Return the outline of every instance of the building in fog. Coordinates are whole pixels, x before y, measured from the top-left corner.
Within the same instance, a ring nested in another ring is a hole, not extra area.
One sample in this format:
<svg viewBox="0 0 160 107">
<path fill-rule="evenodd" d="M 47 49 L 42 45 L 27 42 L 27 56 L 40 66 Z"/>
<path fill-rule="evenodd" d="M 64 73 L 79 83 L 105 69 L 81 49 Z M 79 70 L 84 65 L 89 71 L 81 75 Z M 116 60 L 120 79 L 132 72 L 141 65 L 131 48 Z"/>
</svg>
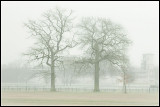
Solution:
<svg viewBox="0 0 160 107">
<path fill-rule="evenodd" d="M 154 54 L 143 54 L 143 57 L 141 65 L 142 70 L 144 70 L 148 71 L 153 69 L 154 65 Z"/>
<path fill-rule="evenodd" d="M 159 67 L 155 67 L 154 62 L 154 54 L 143 54 L 141 65 L 141 69 L 140 67 L 139 69 L 135 70 L 135 76 L 136 78 L 134 83 L 137 84 L 142 84 L 149 87 L 158 87 L 159 85 L 159 81 L 158 83 L 159 79 L 159 76 L 158 78 L 159 74 Z"/>
</svg>

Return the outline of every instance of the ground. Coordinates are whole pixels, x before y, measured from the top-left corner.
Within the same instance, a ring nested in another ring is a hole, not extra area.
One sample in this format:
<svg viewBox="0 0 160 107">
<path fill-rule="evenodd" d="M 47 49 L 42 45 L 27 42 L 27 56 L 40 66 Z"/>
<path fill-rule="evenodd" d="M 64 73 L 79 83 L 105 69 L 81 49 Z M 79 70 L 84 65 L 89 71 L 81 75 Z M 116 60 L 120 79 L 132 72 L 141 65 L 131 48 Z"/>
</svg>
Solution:
<svg viewBox="0 0 160 107">
<path fill-rule="evenodd" d="M 15 92 L 11 91 L 13 92 L 1 92 L 1 105 L 5 106 L 6 105 L 159 105 L 159 94 L 157 93 L 131 93 L 125 94 L 118 92 L 119 93 L 99 92 L 94 93 L 92 92 Z"/>
</svg>

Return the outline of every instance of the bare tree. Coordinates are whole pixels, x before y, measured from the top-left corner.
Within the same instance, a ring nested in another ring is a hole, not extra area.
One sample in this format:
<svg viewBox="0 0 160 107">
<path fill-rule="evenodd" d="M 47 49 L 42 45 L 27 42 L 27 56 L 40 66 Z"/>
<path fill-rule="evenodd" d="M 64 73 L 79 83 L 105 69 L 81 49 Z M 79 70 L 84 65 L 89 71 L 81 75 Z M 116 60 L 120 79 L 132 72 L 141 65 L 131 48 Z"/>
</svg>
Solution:
<svg viewBox="0 0 160 107">
<path fill-rule="evenodd" d="M 59 68 L 61 72 L 60 76 L 64 85 L 72 85 L 70 84 L 76 81 L 74 81 L 76 76 L 75 77 L 76 73 L 75 71 L 74 73 L 75 69 L 74 71 L 75 67 L 76 66 L 73 66 L 74 61 L 74 57 L 65 57 L 63 61 L 63 62 Z"/>
<path fill-rule="evenodd" d="M 124 58 L 121 62 L 119 62 L 118 66 L 119 66 L 121 73 L 121 77 L 123 78 L 119 80 L 122 82 L 123 82 L 123 89 L 124 93 L 127 93 L 126 85 L 129 81 L 130 77 L 129 76 L 128 70 L 129 68 L 128 64 L 129 64 L 127 59 Z"/>
<path fill-rule="evenodd" d="M 100 62 L 105 60 L 109 61 L 114 64 L 118 64 L 120 60 L 124 60 L 122 58 L 123 55 L 124 57 L 124 52 L 130 42 L 129 40 L 124 33 L 123 28 L 119 25 L 115 24 L 109 20 L 107 20 L 103 18 L 84 18 L 80 24 L 78 25 L 80 29 L 78 29 L 78 34 L 81 35 L 80 40 L 81 41 L 79 41 L 81 45 L 85 49 L 86 54 L 85 58 L 83 58 L 81 62 L 85 63 L 89 63 L 94 65 L 95 70 L 94 75 L 94 92 L 99 91 L 99 74 L 100 68 L 99 66 Z"/>
<path fill-rule="evenodd" d="M 127 93 L 127 84 L 132 83 L 134 80 L 134 74 L 131 72 L 127 70 L 129 69 L 125 68 L 122 68 L 122 71 L 121 75 L 122 79 L 119 81 L 123 82 L 123 92 L 126 93 Z"/>
<path fill-rule="evenodd" d="M 69 31 L 71 31 L 73 27 L 72 20 L 73 22 L 72 11 L 55 8 L 55 10 L 50 10 L 46 12 L 42 15 L 43 19 L 38 21 L 29 20 L 29 22 L 27 23 L 25 23 L 25 25 L 29 30 L 31 34 L 31 35 L 36 41 L 35 46 L 30 49 L 28 53 L 24 54 L 27 55 L 30 57 L 30 61 L 36 61 L 36 63 L 45 64 L 49 66 L 51 70 L 51 91 L 56 91 L 55 86 L 55 80 L 56 76 L 55 71 L 55 67 L 62 62 L 58 59 L 63 55 L 61 55 L 63 51 L 67 49 L 67 48 L 71 48 L 75 46 L 74 35 Z"/>
<path fill-rule="evenodd" d="M 131 72 L 129 65 L 129 61 L 126 56 L 121 62 L 120 61 L 118 65 L 119 67 L 121 72 L 120 72 L 122 79 L 118 79 L 121 81 L 119 82 L 123 82 L 123 92 L 126 93 L 127 93 L 127 84 L 128 84 L 134 81 L 134 76 L 133 72 Z"/>
</svg>

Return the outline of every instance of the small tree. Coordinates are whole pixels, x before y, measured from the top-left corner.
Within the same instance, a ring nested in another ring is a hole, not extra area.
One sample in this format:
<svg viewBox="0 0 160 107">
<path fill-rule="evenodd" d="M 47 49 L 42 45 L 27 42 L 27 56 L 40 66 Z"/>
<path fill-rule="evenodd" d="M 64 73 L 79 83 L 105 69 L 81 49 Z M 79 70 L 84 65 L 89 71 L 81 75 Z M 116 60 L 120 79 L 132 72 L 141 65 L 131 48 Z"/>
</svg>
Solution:
<svg viewBox="0 0 160 107">
<path fill-rule="evenodd" d="M 126 34 L 124 34 L 123 28 L 119 25 L 115 24 L 109 20 L 108 20 L 101 18 L 84 18 L 79 25 L 78 34 L 81 35 L 80 41 L 79 42 L 84 50 L 86 53 L 85 57 L 83 58 L 81 62 L 85 63 L 89 63 L 93 65 L 94 65 L 95 70 L 94 75 L 94 90 L 95 92 L 99 91 L 99 73 L 100 69 L 99 65 L 101 62 L 106 60 L 112 62 L 110 63 L 117 64 L 118 62 L 118 61 L 122 60 L 122 57 L 126 48 L 129 43 L 129 39 L 127 38 Z"/>
<path fill-rule="evenodd" d="M 127 84 L 131 83 L 132 81 L 133 83 L 134 78 L 133 74 L 130 70 L 129 72 L 129 61 L 127 57 L 128 56 L 123 56 L 123 58 L 121 59 L 124 59 L 118 62 L 120 63 L 116 64 L 119 68 L 121 72 L 120 72 L 122 79 L 118 79 L 121 81 L 119 82 L 123 82 L 123 92 L 126 93 L 127 93 Z"/>
<path fill-rule="evenodd" d="M 123 87 L 124 93 L 127 93 L 126 85 L 129 79 L 129 76 L 127 72 L 127 67 L 123 65 L 121 65 L 122 75 Z"/>
<path fill-rule="evenodd" d="M 127 69 L 128 68 L 123 68 L 121 75 L 122 79 L 119 81 L 123 82 L 123 92 L 126 93 L 127 93 L 127 84 L 132 83 L 134 80 L 134 74 Z"/>
<path fill-rule="evenodd" d="M 50 10 L 44 13 L 43 15 L 43 19 L 38 21 L 29 20 L 29 22 L 27 23 L 25 23 L 25 25 L 29 30 L 31 34 L 31 35 L 36 41 L 37 42 L 33 45 L 35 46 L 31 48 L 28 53 L 26 53 L 24 54 L 30 57 L 30 61 L 36 61 L 37 64 L 38 62 L 43 65 L 44 63 L 50 67 L 51 71 L 51 91 L 56 91 L 55 86 L 55 80 L 56 76 L 55 71 L 55 67 L 58 66 L 59 60 L 59 59 L 61 56 L 62 52 L 68 48 L 71 48 L 75 46 L 74 36 L 70 33 L 73 27 L 72 20 L 74 19 L 70 16 L 72 15 L 72 11 L 63 10 L 63 9 L 56 8 L 55 10 Z M 69 37 L 67 38 L 67 35 L 71 37 Z M 71 38 L 72 39 L 67 39 L 69 38 Z"/>
</svg>

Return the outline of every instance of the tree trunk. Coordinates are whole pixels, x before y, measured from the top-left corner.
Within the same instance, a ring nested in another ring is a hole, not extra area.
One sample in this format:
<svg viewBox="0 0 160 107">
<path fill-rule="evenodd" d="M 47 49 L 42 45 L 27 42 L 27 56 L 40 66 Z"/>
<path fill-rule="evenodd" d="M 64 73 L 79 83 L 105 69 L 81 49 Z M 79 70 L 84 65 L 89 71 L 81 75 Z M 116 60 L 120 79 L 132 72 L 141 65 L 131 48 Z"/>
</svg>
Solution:
<svg viewBox="0 0 160 107">
<path fill-rule="evenodd" d="M 124 82 L 124 91 L 125 95 L 127 92 L 126 88 L 126 84 Z"/>
<path fill-rule="evenodd" d="M 51 91 L 56 91 L 55 86 L 55 62 L 53 61 L 54 59 L 52 52 L 51 54 Z"/>
<path fill-rule="evenodd" d="M 96 62 L 95 64 L 95 68 L 94 81 L 94 92 L 99 92 L 99 62 Z"/>
<path fill-rule="evenodd" d="M 99 64 L 99 60 L 98 62 L 99 58 L 99 48 L 97 42 L 95 45 L 96 52 L 94 53 L 96 53 L 95 60 L 95 68 L 94 81 L 94 92 L 99 92 L 99 69 L 100 71 Z"/>
<path fill-rule="evenodd" d="M 123 88 L 125 95 L 127 93 L 126 86 L 126 75 L 124 71 L 123 82 Z"/>
</svg>

